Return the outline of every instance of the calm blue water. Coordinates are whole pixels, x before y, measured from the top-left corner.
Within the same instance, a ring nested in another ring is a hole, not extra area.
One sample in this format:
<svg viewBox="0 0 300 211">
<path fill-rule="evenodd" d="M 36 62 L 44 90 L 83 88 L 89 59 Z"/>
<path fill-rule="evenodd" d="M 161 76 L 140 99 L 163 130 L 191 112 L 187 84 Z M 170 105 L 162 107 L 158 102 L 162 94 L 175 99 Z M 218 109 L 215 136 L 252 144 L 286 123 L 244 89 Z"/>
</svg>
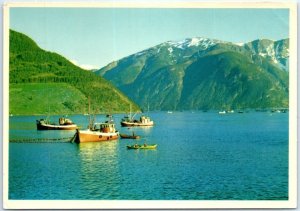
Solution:
<svg viewBox="0 0 300 211">
<path fill-rule="evenodd" d="M 76 144 L 68 143 L 9 143 L 9 199 L 122 199 L 126 200 L 135 199 L 144 199 L 185 200 L 189 199 L 206 200 L 288 200 L 288 113 L 251 112 L 240 114 L 236 113 L 224 115 L 220 115 L 215 112 L 175 112 L 171 115 L 164 112 L 149 112 L 156 125 L 151 128 L 121 128 L 119 122 L 123 115 L 114 115 L 117 127 L 121 133 L 129 133 L 133 132 L 144 137 L 140 140 L 120 140 L 108 142 Z M 41 117 L 28 116 L 10 117 L 10 139 L 45 138 L 68 137 L 73 136 L 74 132 L 59 131 L 37 131 L 35 127 L 35 120 Z M 159 147 L 155 150 L 126 150 L 126 144 L 145 143 L 157 143 Z M 70 116 L 74 122 L 86 128 L 87 116 Z M 98 115 L 97 120 L 101 120 L 102 116 Z"/>
</svg>

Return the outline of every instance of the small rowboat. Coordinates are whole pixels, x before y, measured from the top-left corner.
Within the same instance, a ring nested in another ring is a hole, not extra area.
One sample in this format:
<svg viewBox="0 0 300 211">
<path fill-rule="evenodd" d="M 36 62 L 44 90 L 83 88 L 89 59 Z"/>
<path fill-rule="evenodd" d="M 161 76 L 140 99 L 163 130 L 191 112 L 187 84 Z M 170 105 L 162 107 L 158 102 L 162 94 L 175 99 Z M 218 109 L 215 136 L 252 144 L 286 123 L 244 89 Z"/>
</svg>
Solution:
<svg viewBox="0 0 300 211">
<path fill-rule="evenodd" d="M 157 144 L 149 145 L 143 144 L 145 145 L 140 145 L 134 144 L 136 145 L 131 145 L 129 146 L 128 144 L 127 149 L 156 149 L 157 148 Z"/>
<path fill-rule="evenodd" d="M 120 134 L 120 137 L 123 139 L 140 139 L 140 136 L 136 135 L 130 135 L 124 134 Z"/>
</svg>

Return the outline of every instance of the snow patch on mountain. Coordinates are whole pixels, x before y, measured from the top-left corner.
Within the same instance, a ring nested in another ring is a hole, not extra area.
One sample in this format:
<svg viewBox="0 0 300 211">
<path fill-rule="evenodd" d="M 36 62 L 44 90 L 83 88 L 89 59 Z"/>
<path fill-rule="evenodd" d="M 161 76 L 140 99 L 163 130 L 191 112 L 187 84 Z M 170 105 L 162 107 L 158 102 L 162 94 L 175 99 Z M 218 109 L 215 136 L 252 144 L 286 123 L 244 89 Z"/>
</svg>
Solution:
<svg viewBox="0 0 300 211">
<path fill-rule="evenodd" d="M 169 45 L 176 48 L 181 49 L 185 49 L 191 47 L 200 47 L 204 50 L 217 44 L 218 43 L 222 42 L 220 41 L 214 40 L 212 39 L 197 37 L 193 38 L 189 38 L 179 41 L 171 41 L 165 42 Z"/>
<path fill-rule="evenodd" d="M 147 51 L 144 50 L 144 51 L 139 52 L 133 55 L 138 56 L 144 55 Z"/>
<path fill-rule="evenodd" d="M 200 39 L 198 38 L 192 38 L 188 45 L 188 47 L 193 46 L 199 46 L 199 44 L 201 40 L 201 37 Z"/>
<path fill-rule="evenodd" d="M 171 48 L 170 46 L 168 49 L 170 56 L 172 54 L 173 50 L 172 46 Z"/>
<path fill-rule="evenodd" d="M 182 40 L 176 41 L 169 41 L 165 42 L 153 47 L 140 52 L 133 54 L 137 57 L 145 55 L 144 54 L 148 56 L 162 53 L 166 51 L 170 58 L 187 58 L 193 55 L 193 52 L 197 51 L 199 55 L 203 55 L 208 50 L 212 47 L 216 45 L 221 43 L 223 44 L 234 45 L 246 50 L 252 52 L 253 55 L 258 55 L 272 61 L 282 69 L 288 70 L 288 65 L 289 51 L 287 43 L 286 45 L 286 40 L 274 41 L 267 39 L 263 39 L 255 40 L 251 42 L 247 43 L 236 43 L 228 42 L 212 39 L 200 37 L 196 37 L 192 38 L 187 38 Z"/>
</svg>

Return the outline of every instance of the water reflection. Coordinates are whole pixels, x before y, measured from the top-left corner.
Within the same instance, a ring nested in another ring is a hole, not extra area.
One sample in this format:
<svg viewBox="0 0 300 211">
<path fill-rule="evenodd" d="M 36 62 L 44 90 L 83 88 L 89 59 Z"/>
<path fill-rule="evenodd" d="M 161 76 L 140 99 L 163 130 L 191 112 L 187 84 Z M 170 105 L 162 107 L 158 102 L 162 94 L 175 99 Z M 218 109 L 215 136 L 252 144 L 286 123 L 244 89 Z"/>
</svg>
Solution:
<svg viewBox="0 0 300 211">
<path fill-rule="evenodd" d="M 146 126 L 144 127 L 123 127 L 119 128 L 120 133 L 126 134 L 130 135 L 134 133 L 136 135 L 138 135 L 145 138 L 150 137 L 152 135 L 153 127 Z"/>
<path fill-rule="evenodd" d="M 78 144 L 78 154 L 80 159 L 79 166 L 80 171 L 78 180 L 80 181 L 80 188 L 85 190 L 81 192 L 85 194 L 83 198 L 99 199 L 116 197 L 116 193 L 120 192 L 117 189 L 119 188 L 120 182 L 121 177 L 119 171 L 119 160 L 117 151 L 118 145 L 118 141 L 103 141 L 105 142 L 89 143 L 84 143 Z"/>
<path fill-rule="evenodd" d="M 80 157 L 82 161 L 93 159 L 91 160 L 98 160 L 100 155 L 100 157 L 103 157 L 109 156 L 112 158 L 116 158 L 117 156 L 116 149 L 117 151 L 117 141 L 105 141 L 101 142 L 90 142 L 77 144 L 79 152 Z"/>
</svg>

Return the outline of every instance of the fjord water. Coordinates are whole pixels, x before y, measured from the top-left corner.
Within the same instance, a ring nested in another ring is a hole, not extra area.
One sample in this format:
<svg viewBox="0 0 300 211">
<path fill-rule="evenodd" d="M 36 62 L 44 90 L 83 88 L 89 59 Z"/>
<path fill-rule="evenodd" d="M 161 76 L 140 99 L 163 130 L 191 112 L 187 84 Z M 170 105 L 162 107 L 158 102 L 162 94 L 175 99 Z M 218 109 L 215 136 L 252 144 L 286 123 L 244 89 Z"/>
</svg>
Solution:
<svg viewBox="0 0 300 211">
<path fill-rule="evenodd" d="M 119 132 L 129 134 L 133 131 L 142 137 L 139 141 L 122 139 L 107 142 L 78 144 L 72 143 L 9 143 L 9 199 L 99 199 L 150 200 L 154 199 L 161 200 L 282 200 L 288 200 L 288 113 L 251 112 L 241 114 L 237 113 L 220 115 L 216 112 L 174 112 L 170 114 L 163 112 L 150 112 L 149 114 L 155 122 L 155 126 L 146 128 L 121 128 L 119 123 L 123 115 L 115 115 L 114 119 Z M 10 116 L 9 134 L 11 140 L 17 140 L 35 138 L 51 138 L 72 137 L 75 131 L 37 131 L 35 125 L 36 116 Z M 156 143 L 159 147 L 155 150 L 127 150 L 125 146 L 136 143 Z M 75 122 L 82 127 L 87 127 L 87 117 L 82 115 L 69 116 Z M 97 121 L 104 120 L 103 116 L 99 115 Z M 58 120 L 57 116 L 51 120 Z"/>
</svg>

